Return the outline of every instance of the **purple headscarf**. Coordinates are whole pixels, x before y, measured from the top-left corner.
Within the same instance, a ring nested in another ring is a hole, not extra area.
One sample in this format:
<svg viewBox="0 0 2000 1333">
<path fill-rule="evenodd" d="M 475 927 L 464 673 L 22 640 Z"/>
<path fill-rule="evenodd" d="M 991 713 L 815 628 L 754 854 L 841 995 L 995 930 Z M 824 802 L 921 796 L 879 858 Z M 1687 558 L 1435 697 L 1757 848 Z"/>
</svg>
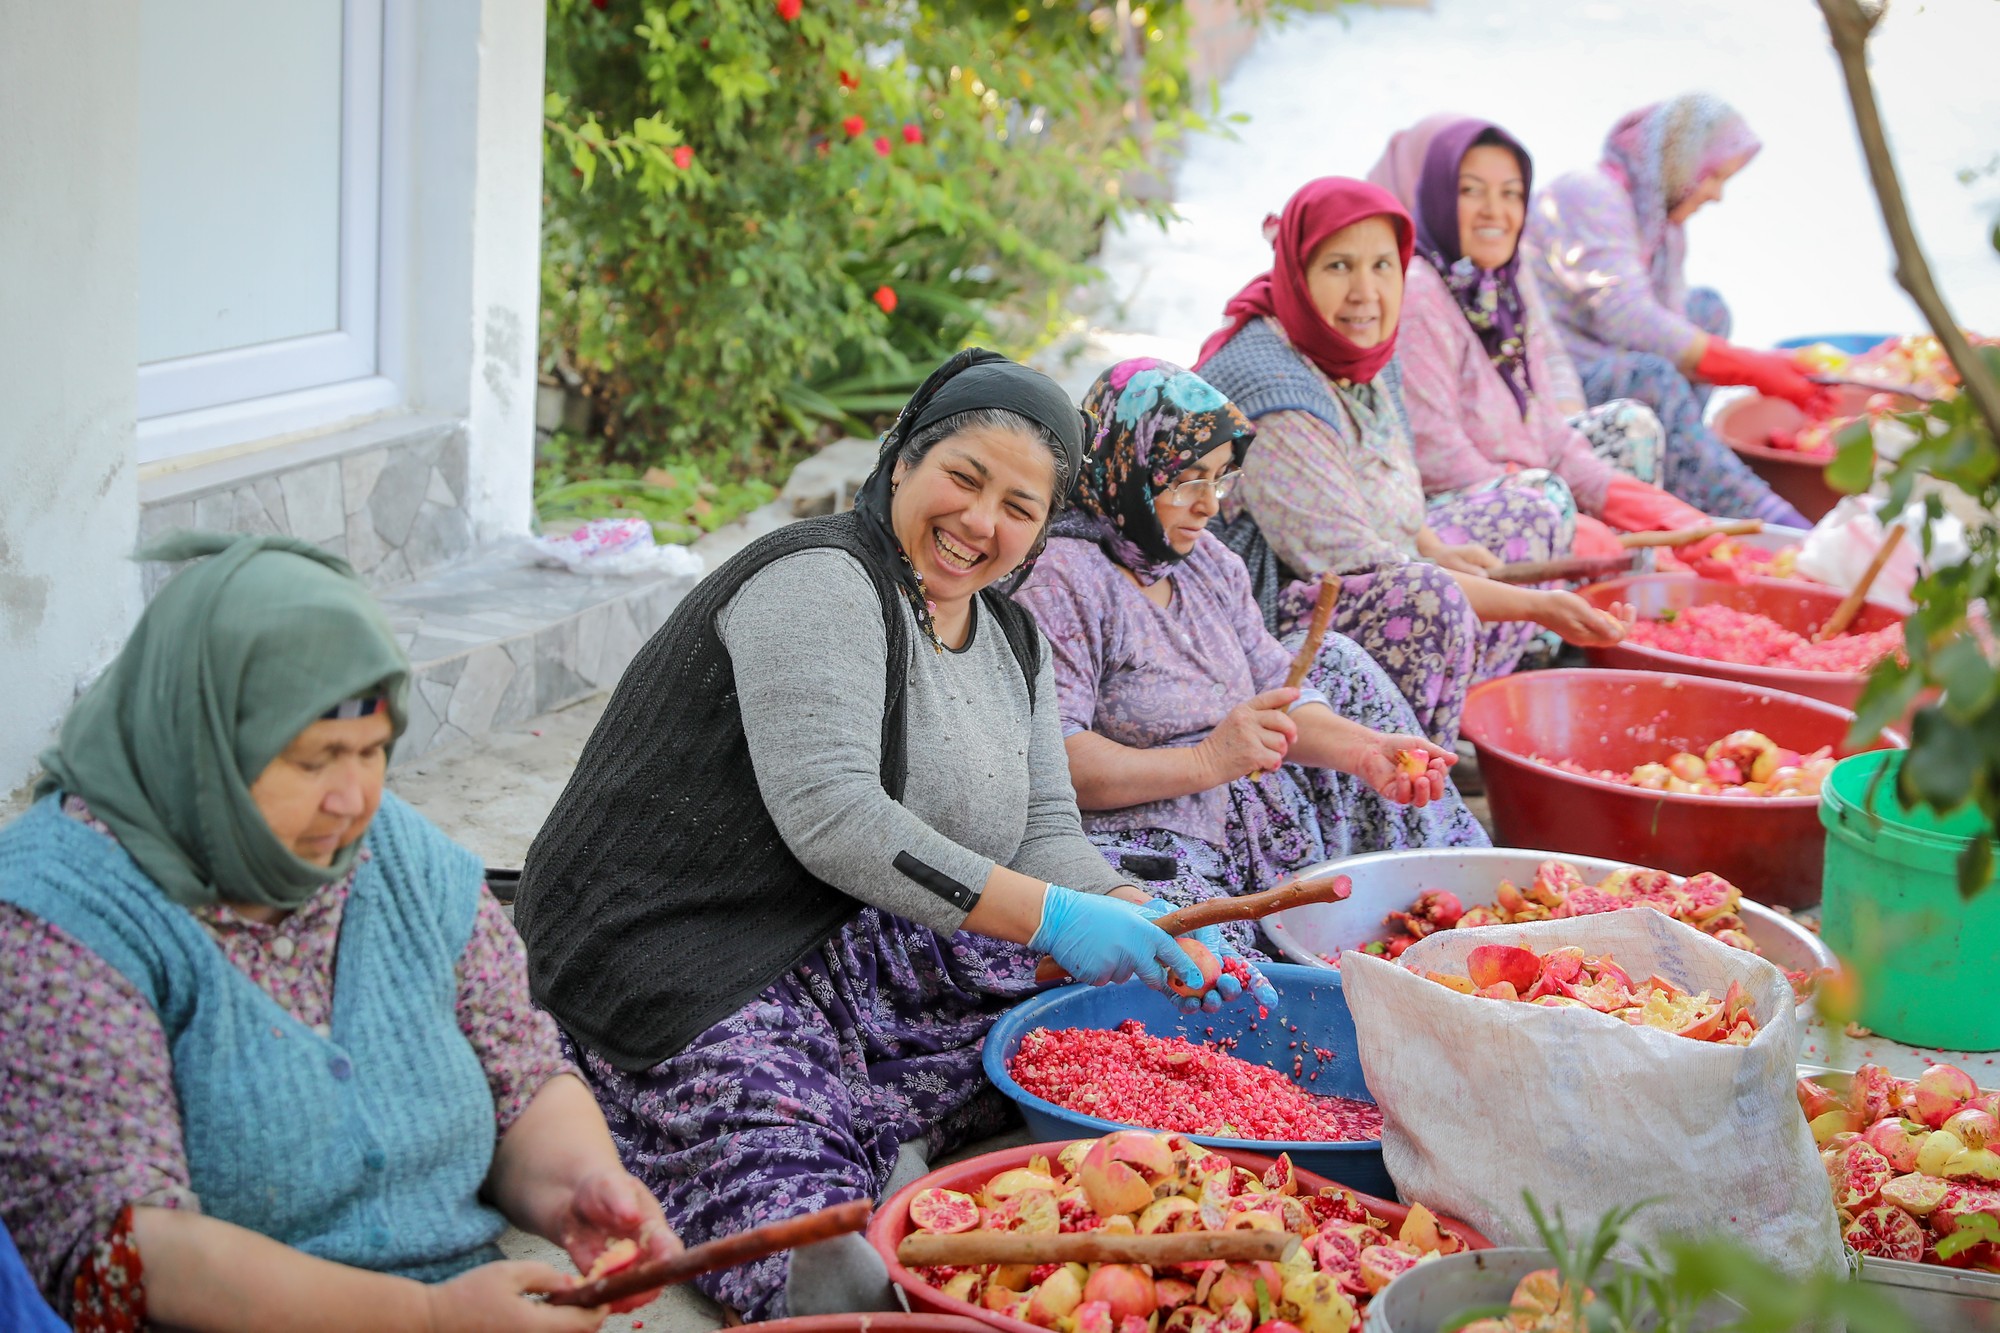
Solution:
<svg viewBox="0 0 2000 1333">
<path fill-rule="evenodd" d="M 1655 295 L 1671 310 L 1685 309 L 1684 261 L 1685 237 L 1683 225 L 1669 221 L 1669 214 L 1705 179 L 1733 159 L 1753 157 L 1763 145 L 1738 112 L 1720 99 L 1708 94 L 1686 94 L 1625 114 L 1607 136 L 1601 168 L 1619 182 L 1632 198 L 1643 252 L 1649 264 Z"/>
<path fill-rule="evenodd" d="M 1479 142 L 1489 143 L 1509 150 L 1519 162 L 1524 194 L 1532 187 L 1532 159 L 1518 141 L 1492 122 L 1466 117 L 1437 130 L 1429 143 L 1415 190 L 1416 247 L 1438 271 L 1525 416 L 1532 387 L 1526 356 L 1526 312 L 1517 281 L 1520 263 L 1518 236 L 1515 249 L 1503 265 L 1487 271 L 1462 254 L 1458 213 L 1459 177 L 1464 156 Z"/>
</svg>

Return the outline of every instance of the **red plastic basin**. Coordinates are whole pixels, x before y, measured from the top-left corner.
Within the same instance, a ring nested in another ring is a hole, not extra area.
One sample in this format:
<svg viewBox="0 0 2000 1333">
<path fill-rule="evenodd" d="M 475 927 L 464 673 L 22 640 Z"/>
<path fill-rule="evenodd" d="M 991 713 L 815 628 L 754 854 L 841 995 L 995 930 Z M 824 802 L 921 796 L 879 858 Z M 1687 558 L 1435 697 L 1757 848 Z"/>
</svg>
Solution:
<svg viewBox="0 0 2000 1333">
<path fill-rule="evenodd" d="M 918 1312 L 969 1317 L 1011 1333 L 1047 1333 L 1036 1326 L 946 1296 L 900 1264 L 895 1254 L 901 1241 L 911 1230 L 908 1214 L 910 1200 L 921 1190 L 936 1187 L 976 1194 L 990 1178 L 1004 1170 L 1024 1166 L 1037 1154 L 1055 1160 L 1065 1141 L 1011 1148 L 978 1156 L 932 1172 L 899 1191 L 875 1211 L 866 1234 L 885 1261 L 892 1281 L 904 1292 L 911 1308 Z M 1391 1235 L 1410 1212 L 1406 1205 L 1355 1191 L 1371 1213 L 1388 1221 Z M 1272 1156 L 1226 1149 L 1220 1151 L 1234 1164 L 1262 1173 L 1276 1161 Z M 1491 1241 L 1465 1224 L 1448 1217 L 1439 1219 L 1465 1240 L 1469 1249 L 1492 1249 Z M 1338 1183 L 1302 1170 L 1296 1172 L 1301 1193 L 1316 1193 L 1321 1187 Z"/>
<path fill-rule="evenodd" d="M 1632 603 L 1640 619 L 1657 619 L 1664 612 L 1704 603 L 1723 603 L 1742 611 L 1763 614 L 1784 628 L 1807 637 L 1826 621 L 1844 598 L 1842 591 L 1794 580 L 1753 578 L 1740 583 L 1700 579 L 1687 574 L 1646 574 L 1615 579 L 1582 589 L 1579 595 L 1601 609 L 1621 601 Z M 1741 665 L 1670 652 L 1630 642 L 1584 650 L 1591 665 L 1713 677 L 1818 698 L 1844 709 L 1853 709 L 1865 682 L 1867 673 L 1820 672 Z M 1905 618 L 1890 607 L 1866 602 L 1849 632 L 1868 632 L 1901 622 Z"/>
<path fill-rule="evenodd" d="M 1461 734 L 1475 747 L 1499 846 L 1538 848 L 1636 863 L 1687 875 L 1710 870 L 1733 882 L 1750 899 L 1793 909 L 1819 902 L 1824 843 L 1816 796 L 1745 798 L 1652 791 L 1569 773 L 1532 759 L 1567 759 L 1594 769 L 1624 771 L 1684 749 L 1697 751 L 1731 731 L 1750 728 L 1803 753 L 1830 744 L 1838 757 L 1853 753 L 1844 743 L 1853 713 L 1804 696 L 1703 677 L 1625 670 L 1556 670 L 1504 676 L 1474 689 L 1467 698 Z M 1887 730 L 1861 749 L 1902 748 L 1904 737 Z"/>
<path fill-rule="evenodd" d="M 1789 401 L 1749 393 L 1730 401 L 1717 410 L 1711 426 L 1716 432 L 1771 489 L 1815 523 L 1835 506 L 1842 494 L 1827 484 L 1824 473 L 1830 457 L 1809 455 L 1770 447 L 1768 441 L 1773 431 L 1797 432 L 1809 419 Z M 1868 390 L 1847 385 L 1836 389 L 1838 415 L 1858 414 L 1872 393 Z"/>
</svg>

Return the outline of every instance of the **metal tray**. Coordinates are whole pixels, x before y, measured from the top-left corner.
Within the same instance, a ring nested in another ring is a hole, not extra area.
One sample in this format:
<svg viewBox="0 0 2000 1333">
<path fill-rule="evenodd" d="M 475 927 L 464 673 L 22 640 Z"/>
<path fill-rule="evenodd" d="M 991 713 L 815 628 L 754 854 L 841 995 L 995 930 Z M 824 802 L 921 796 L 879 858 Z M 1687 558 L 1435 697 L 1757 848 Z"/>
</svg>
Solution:
<svg viewBox="0 0 2000 1333">
<path fill-rule="evenodd" d="M 1955 1333 L 2000 1333 L 2000 1275 L 1862 1256 L 1860 1279 L 1879 1286 L 1910 1318 L 1918 1329 Z M 1853 1072 L 1816 1064 L 1800 1063 L 1797 1070 L 1801 1077 L 1811 1077 L 1834 1089 L 1841 1088 Z"/>
<path fill-rule="evenodd" d="M 1353 886 L 1349 900 L 1298 907 L 1263 919 L 1263 932 L 1287 960 L 1311 966 L 1329 967 L 1321 955 L 1357 947 L 1382 936 L 1385 913 L 1407 908 L 1425 888 L 1442 888 L 1454 892 L 1467 907 L 1493 903 L 1499 880 L 1527 881 L 1541 861 L 1556 859 L 1575 866 L 1586 878 L 1594 881 L 1630 863 L 1547 851 L 1491 848 L 1485 849 L 1425 849 L 1371 853 L 1300 872 L 1302 876 L 1326 869 L 1349 875 Z M 1745 899 L 1739 910 L 1747 931 L 1765 958 L 1787 972 L 1835 967 L 1836 959 L 1819 937 L 1784 914 Z"/>
</svg>

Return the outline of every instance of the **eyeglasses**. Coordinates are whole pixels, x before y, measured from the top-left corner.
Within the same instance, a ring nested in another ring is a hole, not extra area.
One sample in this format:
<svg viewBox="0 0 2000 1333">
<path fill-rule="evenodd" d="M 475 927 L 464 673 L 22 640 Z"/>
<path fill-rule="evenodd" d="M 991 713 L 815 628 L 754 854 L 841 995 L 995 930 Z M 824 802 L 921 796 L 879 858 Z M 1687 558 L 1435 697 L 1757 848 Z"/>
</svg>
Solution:
<svg viewBox="0 0 2000 1333">
<path fill-rule="evenodd" d="M 1213 498 L 1217 503 L 1226 498 L 1241 477 L 1241 470 L 1232 470 L 1214 478 L 1193 479 L 1166 488 L 1159 492 L 1159 498 L 1181 505 L 1193 505 L 1205 498 Z"/>
</svg>

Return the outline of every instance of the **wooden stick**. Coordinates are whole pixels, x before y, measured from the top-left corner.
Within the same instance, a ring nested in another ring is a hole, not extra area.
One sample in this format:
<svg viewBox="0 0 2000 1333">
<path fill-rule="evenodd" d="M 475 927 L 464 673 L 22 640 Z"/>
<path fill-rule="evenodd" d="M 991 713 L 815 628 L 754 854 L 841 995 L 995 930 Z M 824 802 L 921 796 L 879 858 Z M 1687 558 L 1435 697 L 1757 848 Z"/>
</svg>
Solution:
<svg viewBox="0 0 2000 1333">
<path fill-rule="evenodd" d="M 746 1263 L 785 1250 L 864 1229 L 873 1209 L 868 1200 L 857 1200 L 835 1207 L 771 1223 L 712 1241 L 652 1263 L 638 1264 L 568 1290 L 546 1293 L 547 1305 L 598 1307 L 659 1287 L 678 1284 L 705 1273 Z"/>
<path fill-rule="evenodd" d="M 1894 275 L 1922 312 L 1991 433 L 2000 439 L 2000 384 L 1974 352 L 1936 285 L 1911 221 L 1868 70 L 1866 43 L 1885 10 L 1877 7 L 1871 14 L 1856 0 L 1819 0 L 1845 83 L 1863 153 L 1896 260 Z"/>
<path fill-rule="evenodd" d="M 1331 571 L 1322 574 L 1320 589 L 1316 599 L 1307 634 L 1298 653 L 1294 657 L 1285 682 L 1287 688 L 1300 688 L 1315 661 L 1328 629 L 1331 617 L 1340 593 L 1340 578 Z"/>
<path fill-rule="evenodd" d="M 1343 874 L 1328 872 L 1308 878 L 1295 879 L 1265 892 L 1237 897 L 1217 897 L 1163 915 L 1153 922 L 1170 935 L 1179 936 L 1204 927 L 1233 921 L 1258 919 L 1277 912 L 1304 905 L 1345 900 L 1351 893 L 1351 880 Z M 1069 975 L 1054 959 L 1044 958 L 1037 969 L 1036 980 L 1045 983 L 1058 982 Z"/>
<path fill-rule="evenodd" d="M 1881 545 L 1855 587 L 1850 591 L 1831 616 L 1813 636 L 1813 643 L 1823 643 L 1843 633 L 1855 619 L 1863 607 L 1868 592 L 1899 544 L 1905 533 L 1905 527 L 1899 522 L 1890 526 Z"/>
<path fill-rule="evenodd" d="M 1627 554 L 1618 556 L 1570 557 L 1547 560 L 1515 562 L 1501 565 L 1489 571 L 1486 576 L 1495 581 L 1515 585 L 1600 577 L 1624 572 L 1632 567 L 1635 556 Z"/>
<path fill-rule="evenodd" d="M 1173 1264 L 1218 1260 L 1236 1262 L 1283 1261 L 1300 1241 L 1290 1232 L 1250 1230 L 1129 1235 L 1094 1230 L 1071 1233 L 1041 1233 L 974 1231 L 955 1234 L 913 1233 L 898 1243 L 897 1260 L 907 1267 L 946 1265 L 1080 1263 Z"/>
<path fill-rule="evenodd" d="M 1853 387 L 1910 398 L 1920 403 L 1929 404 L 1940 401 L 1938 395 L 1910 384 L 1883 384 L 1861 379 L 1830 375 L 1807 375 L 1808 380 L 1813 383 L 1837 387 Z"/>
<path fill-rule="evenodd" d="M 1618 540 L 1625 548 L 1654 547 L 1678 547 L 1694 543 L 1713 536 L 1753 535 L 1764 531 L 1762 520 L 1748 519 L 1719 522 L 1683 529 L 1668 531 L 1652 531 L 1620 534 Z"/>
</svg>

